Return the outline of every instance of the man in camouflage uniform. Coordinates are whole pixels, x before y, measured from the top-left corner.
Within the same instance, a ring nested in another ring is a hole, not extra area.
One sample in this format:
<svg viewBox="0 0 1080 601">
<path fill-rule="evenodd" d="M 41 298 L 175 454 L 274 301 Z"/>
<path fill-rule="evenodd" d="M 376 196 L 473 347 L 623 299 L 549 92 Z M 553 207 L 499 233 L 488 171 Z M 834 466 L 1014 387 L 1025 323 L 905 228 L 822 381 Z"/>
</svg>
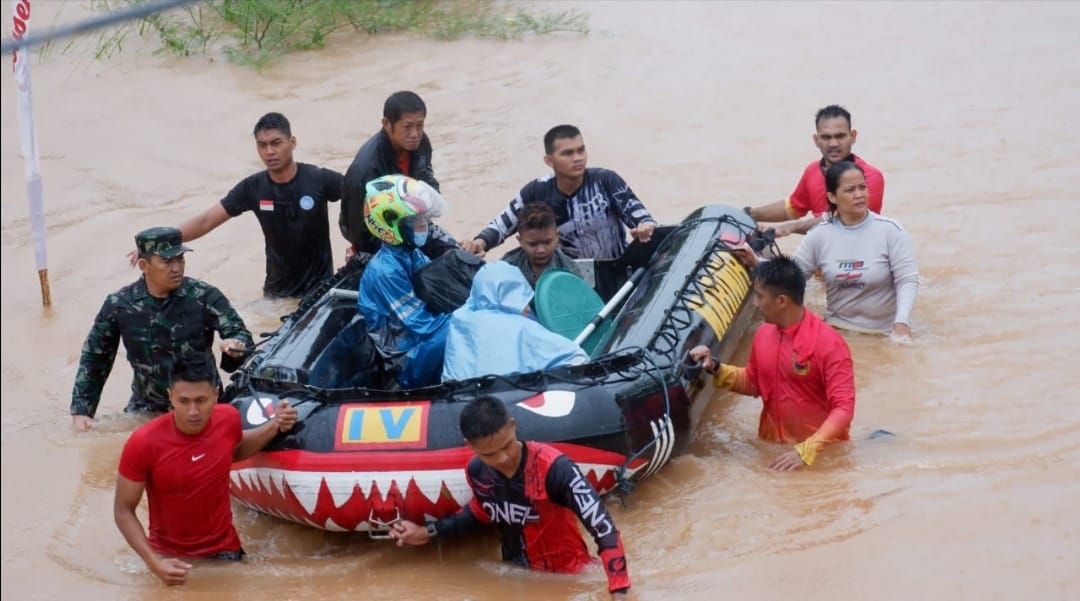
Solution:
<svg viewBox="0 0 1080 601">
<path fill-rule="evenodd" d="M 184 277 L 184 253 L 191 250 L 182 244 L 179 228 L 157 227 L 140 232 L 135 238 L 139 257 L 137 263 L 143 274 L 139 280 L 108 296 L 99 312 L 83 346 L 72 395 L 71 410 L 75 430 L 88 430 L 99 403 L 102 390 L 113 365 L 119 342 L 123 341 L 133 372 L 132 393 L 125 412 L 167 412 L 170 407 L 168 392 L 170 370 L 176 358 L 191 352 L 212 353 L 214 330 L 220 334 L 220 351 L 232 357 L 242 356 L 244 349 L 252 344 L 251 334 L 227 299 L 217 288 L 198 280 Z"/>
</svg>

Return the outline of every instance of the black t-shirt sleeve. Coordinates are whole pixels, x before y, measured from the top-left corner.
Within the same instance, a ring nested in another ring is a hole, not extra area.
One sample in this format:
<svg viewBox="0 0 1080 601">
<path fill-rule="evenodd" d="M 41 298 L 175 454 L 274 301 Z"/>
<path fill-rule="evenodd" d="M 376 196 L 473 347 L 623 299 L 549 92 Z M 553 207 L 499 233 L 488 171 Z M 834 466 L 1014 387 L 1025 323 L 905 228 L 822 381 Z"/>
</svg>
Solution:
<svg viewBox="0 0 1080 601">
<path fill-rule="evenodd" d="M 342 196 L 344 181 L 344 175 L 328 168 L 321 168 L 320 173 L 322 181 L 321 192 L 323 199 L 327 202 L 333 202 L 341 200 Z"/>
<path fill-rule="evenodd" d="M 221 201 L 221 205 L 231 217 L 235 217 L 246 211 L 257 209 L 256 203 L 258 202 L 253 193 L 253 177 L 249 177 L 236 184 Z"/>
</svg>

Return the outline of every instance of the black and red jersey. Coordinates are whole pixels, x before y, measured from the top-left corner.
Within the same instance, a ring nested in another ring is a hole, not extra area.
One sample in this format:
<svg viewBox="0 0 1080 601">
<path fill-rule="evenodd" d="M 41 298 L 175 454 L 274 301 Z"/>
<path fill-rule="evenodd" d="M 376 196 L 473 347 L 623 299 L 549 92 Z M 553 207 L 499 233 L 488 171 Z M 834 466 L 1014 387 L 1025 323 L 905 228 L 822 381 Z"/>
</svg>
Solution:
<svg viewBox="0 0 1080 601">
<path fill-rule="evenodd" d="M 598 547 L 600 559 L 612 592 L 630 589 L 630 580 L 620 536 L 602 500 L 576 464 L 556 449 L 542 443 L 528 442 L 523 444 L 521 465 L 510 479 L 474 457 L 467 466 L 466 475 L 474 496 L 468 505 L 455 515 L 439 520 L 435 527 L 440 537 L 454 535 L 482 523 L 493 524 L 500 530 L 503 559 L 536 570 L 570 573 L 579 572 L 593 561 L 577 526 L 579 520 L 591 534 Z"/>
</svg>

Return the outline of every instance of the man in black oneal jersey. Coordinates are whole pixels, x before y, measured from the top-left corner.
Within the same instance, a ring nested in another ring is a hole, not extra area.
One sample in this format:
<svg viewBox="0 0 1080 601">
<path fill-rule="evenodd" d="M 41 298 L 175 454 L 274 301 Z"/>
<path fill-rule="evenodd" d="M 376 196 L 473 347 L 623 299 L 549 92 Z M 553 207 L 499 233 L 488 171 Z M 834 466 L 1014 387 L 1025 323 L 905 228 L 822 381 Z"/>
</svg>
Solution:
<svg viewBox="0 0 1080 601">
<path fill-rule="evenodd" d="M 555 212 L 561 250 L 572 259 L 617 259 L 627 249 L 626 228 L 634 239 L 644 243 L 650 241 L 657 223 L 623 178 L 612 170 L 587 167 L 587 154 L 581 133 L 577 127 L 570 125 L 557 125 L 544 135 L 545 162 L 554 173 L 527 183 L 502 213 L 497 216 L 472 240 L 462 242 L 461 246 L 467 251 L 482 256 L 518 231 L 518 212 L 529 202 L 544 202 Z"/>
</svg>

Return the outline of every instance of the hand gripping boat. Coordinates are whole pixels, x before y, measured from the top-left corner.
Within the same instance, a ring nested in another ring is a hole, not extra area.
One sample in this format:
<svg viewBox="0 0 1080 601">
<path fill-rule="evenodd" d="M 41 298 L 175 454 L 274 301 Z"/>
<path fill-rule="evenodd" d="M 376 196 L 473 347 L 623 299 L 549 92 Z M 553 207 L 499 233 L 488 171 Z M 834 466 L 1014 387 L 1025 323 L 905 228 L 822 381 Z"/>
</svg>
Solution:
<svg viewBox="0 0 1080 601">
<path fill-rule="evenodd" d="M 397 517 L 417 521 L 451 514 L 467 503 L 471 495 L 463 471 L 472 454 L 460 434 L 457 420 L 464 404 L 478 395 L 492 395 L 504 401 L 517 423 L 518 438 L 550 443 L 576 461 L 600 493 L 622 490 L 656 472 L 683 448 L 709 400 L 698 377 L 683 363 L 689 348 L 704 343 L 722 360 L 728 360 L 750 325 L 750 276 L 729 249 L 754 234 L 754 223 L 739 209 L 712 205 L 692 212 L 680 225 L 660 228 L 648 245 L 633 244 L 623 258 L 589 264 L 600 298 L 622 300 L 584 345 L 593 359 L 586 364 L 543 372 L 488 376 L 419 389 L 395 389 L 357 311 L 356 302 L 333 291 L 355 291 L 368 256 L 356 258 L 306 298 L 243 364 L 226 393 L 249 429 L 267 422 L 280 398 L 298 408 L 299 420 L 293 431 L 279 436 L 260 453 L 231 467 L 231 493 L 244 505 L 270 515 L 327 530 L 378 532 Z"/>
</svg>

